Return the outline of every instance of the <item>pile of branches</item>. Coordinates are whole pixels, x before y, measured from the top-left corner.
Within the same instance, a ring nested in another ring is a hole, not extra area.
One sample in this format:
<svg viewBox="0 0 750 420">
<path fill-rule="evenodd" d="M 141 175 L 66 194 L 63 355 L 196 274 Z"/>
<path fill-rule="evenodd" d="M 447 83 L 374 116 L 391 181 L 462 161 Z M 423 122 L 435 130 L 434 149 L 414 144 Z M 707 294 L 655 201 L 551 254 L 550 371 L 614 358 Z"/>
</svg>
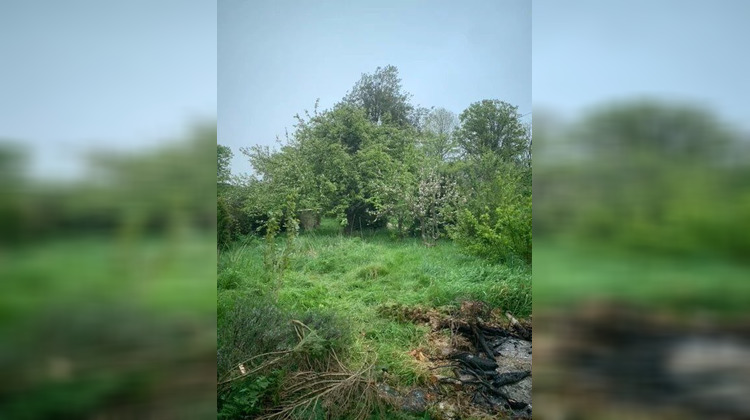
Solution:
<svg viewBox="0 0 750 420">
<path fill-rule="evenodd" d="M 386 401 L 380 397 L 373 374 L 375 361 L 362 363 L 364 367 L 358 370 L 351 370 L 342 363 L 335 351 L 331 350 L 324 364 L 310 360 L 309 355 L 311 351 L 315 351 L 320 339 L 314 331 L 300 321 L 292 320 L 291 322 L 299 339 L 298 345 L 290 349 L 259 354 L 238 364 L 236 368 L 226 374 L 216 385 L 221 388 L 241 379 L 270 372 L 283 366 L 295 366 L 300 369 L 286 374 L 279 387 L 279 405 L 266 410 L 258 419 L 283 419 L 313 418 L 320 412 L 324 413 L 330 418 L 369 419 L 375 410 L 384 411 Z"/>
<path fill-rule="evenodd" d="M 505 409 L 516 414 L 531 415 L 531 405 L 526 402 L 514 400 L 502 390 L 503 386 L 514 384 L 530 376 L 531 370 L 521 370 L 499 373 L 496 358 L 502 356 L 497 352 L 493 350 L 487 341 L 497 341 L 504 338 L 513 338 L 531 342 L 532 331 L 530 323 L 524 325 L 509 313 L 505 313 L 510 322 L 510 328 L 506 329 L 489 326 L 481 322 L 470 312 L 467 318 L 456 320 L 446 320 L 447 326 L 455 333 L 463 335 L 474 343 L 476 353 L 462 352 L 455 352 L 447 357 L 452 362 L 449 366 L 453 367 L 457 377 L 437 376 L 438 382 L 464 386 L 468 385 L 475 386 L 477 391 L 484 401 L 501 401 Z"/>
<path fill-rule="evenodd" d="M 375 381 L 372 377 L 374 363 L 370 363 L 360 370 L 353 371 L 344 366 L 334 354 L 336 364 L 335 368 L 323 372 L 313 371 L 304 371 L 296 372 L 287 376 L 281 386 L 280 397 L 282 404 L 263 415 L 259 419 L 281 419 L 314 418 L 316 411 L 321 410 L 330 418 L 351 418 L 357 420 L 370 418 L 373 411 L 378 408 L 383 412 L 383 401 L 379 396 Z"/>
</svg>

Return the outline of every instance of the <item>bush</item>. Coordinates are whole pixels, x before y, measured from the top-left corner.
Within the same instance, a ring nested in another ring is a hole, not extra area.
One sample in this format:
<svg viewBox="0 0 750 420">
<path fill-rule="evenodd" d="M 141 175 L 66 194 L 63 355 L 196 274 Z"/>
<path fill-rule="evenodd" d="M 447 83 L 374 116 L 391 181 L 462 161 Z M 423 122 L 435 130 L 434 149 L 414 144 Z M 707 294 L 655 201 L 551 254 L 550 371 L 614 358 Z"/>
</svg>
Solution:
<svg viewBox="0 0 750 420">
<path fill-rule="evenodd" d="M 497 192 L 493 199 L 494 208 L 486 205 L 480 210 L 465 209 L 459 213 L 457 222 L 452 231 L 452 236 L 454 240 L 472 254 L 497 262 L 508 262 L 514 259 L 520 259 L 527 263 L 532 263 L 532 196 L 521 191 L 513 179 L 506 179 L 502 176 L 498 176 L 493 187 Z"/>
<path fill-rule="evenodd" d="M 336 314 L 310 311 L 298 314 L 282 310 L 266 297 L 250 296 L 242 296 L 232 299 L 220 299 L 218 310 L 218 329 L 217 374 L 221 381 L 240 363 L 263 354 L 295 349 L 281 363 L 273 364 L 255 374 L 230 382 L 218 391 L 218 417 L 231 418 L 252 416 L 271 404 L 285 375 L 294 371 L 325 368 L 334 352 L 339 355 L 345 354 L 351 335 L 349 328 Z M 261 357 L 251 364 L 253 368 L 258 365 L 268 358 Z M 294 329 L 294 325 L 301 326 L 302 331 Z M 305 338 L 302 344 L 301 335 Z"/>
</svg>

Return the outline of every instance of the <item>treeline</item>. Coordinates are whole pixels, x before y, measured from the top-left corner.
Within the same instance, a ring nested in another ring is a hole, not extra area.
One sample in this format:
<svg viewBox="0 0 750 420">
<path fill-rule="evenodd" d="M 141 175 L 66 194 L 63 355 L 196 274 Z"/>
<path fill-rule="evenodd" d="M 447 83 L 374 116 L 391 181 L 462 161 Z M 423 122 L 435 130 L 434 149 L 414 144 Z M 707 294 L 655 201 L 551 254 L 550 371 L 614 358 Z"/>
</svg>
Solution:
<svg viewBox="0 0 750 420">
<path fill-rule="evenodd" d="M 545 237 L 562 236 L 650 253 L 681 255 L 709 255 L 735 258 L 745 261 L 750 253 L 750 192 L 747 182 L 750 171 L 750 142 L 746 135 L 724 122 L 710 110 L 696 105 L 652 100 L 633 100 L 606 104 L 574 121 L 561 121 L 549 113 L 536 113 L 535 120 L 537 146 L 534 188 L 536 193 L 534 230 Z"/>
<path fill-rule="evenodd" d="M 293 213 L 307 229 L 315 226 L 316 216 L 334 217 L 345 231 L 390 227 L 399 237 L 418 236 L 428 245 L 445 236 L 450 236 L 471 252 L 499 262 L 517 257 L 531 262 L 531 127 L 523 122 L 517 107 L 499 100 L 483 100 L 470 104 L 459 116 L 444 108 L 425 108 L 411 104 L 411 95 L 404 91 L 396 67 L 388 66 L 364 75 L 342 99 L 329 110 L 319 111 L 317 101 L 314 110 L 297 116 L 293 133 L 287 134 L 278 150 L 257 146 L 240 149 L 253 166 L 254 174 L 247 178 L 231 177 L 228 167 L 232 151 L 224 146 L 218 145 L 218 246 L 224 246 L 239 236 L 263 232 L 268 222 L 279 223 Z"/>
<path fill-rule="evenodd" d="M 192 229 L 213 230 L 216 210 L 212 202 L 215 188 L 211 158 L 216 142 L 216 123 L 202 123 L 194 126 L 185 136 L 155 150 L 138 151 L 125 154 L 107 150 L 91 151 L 87 161 L 87 175 L 79 181 L 62 183 L 29 179 L 26 175 L 28 152 L 16 143 L 6 142 L 0 145 L 0 244 L 11 245 L 33 242 L 54 237 L 87 234 L 162 234 L 185 228 Z"/>
</svg>

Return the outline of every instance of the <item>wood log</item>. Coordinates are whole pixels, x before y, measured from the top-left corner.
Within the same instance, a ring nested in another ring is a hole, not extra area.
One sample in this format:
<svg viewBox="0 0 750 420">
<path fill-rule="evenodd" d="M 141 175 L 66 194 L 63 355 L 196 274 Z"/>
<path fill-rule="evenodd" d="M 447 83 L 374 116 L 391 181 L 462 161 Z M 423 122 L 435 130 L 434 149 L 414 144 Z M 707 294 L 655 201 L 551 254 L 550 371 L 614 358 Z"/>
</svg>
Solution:
<svg viewBox="0 0 750 420">
<path fill-rule="evenodd" d="M 498 367 L 497 363 L 493 360 L 489 360 L 469 353 L 459 353 L 452 356 L 451 355 L 451 359 L 456 360 L 460 362 L 466 366 L 472 369 L 476 369 L 482 371 L 494 371 Z"/>
</svg>

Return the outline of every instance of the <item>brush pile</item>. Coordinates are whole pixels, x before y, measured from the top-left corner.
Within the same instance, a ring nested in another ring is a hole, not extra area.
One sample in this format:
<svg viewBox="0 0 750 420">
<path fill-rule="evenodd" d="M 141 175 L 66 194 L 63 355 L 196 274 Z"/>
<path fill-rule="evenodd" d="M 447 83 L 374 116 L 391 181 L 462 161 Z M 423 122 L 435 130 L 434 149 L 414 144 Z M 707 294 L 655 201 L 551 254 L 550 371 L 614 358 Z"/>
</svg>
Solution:
<svg viewBox="0 0 750 420">
<path fill-rule="evenodd" d="M 531 418 L 532 410 L 531 398 L 532 382 L 531 374 L 532 356 L 532 327 L 530 321 L 519 321 L 512 314 L 491 308 L 479 301 L 463 301 L 459 309 L 433 309 L 396 307 L 382 308 L 381 313 L 430 325 L 432 330 L 431 348 L 415 352 L 415 358 L 423 358 L 434 373 L 431 377 L 433 385 L 429 396 L 433 402 L 431 413 L 438 419 L 455 419 L 467 414 L 480 418 Z"/>
</svg>

